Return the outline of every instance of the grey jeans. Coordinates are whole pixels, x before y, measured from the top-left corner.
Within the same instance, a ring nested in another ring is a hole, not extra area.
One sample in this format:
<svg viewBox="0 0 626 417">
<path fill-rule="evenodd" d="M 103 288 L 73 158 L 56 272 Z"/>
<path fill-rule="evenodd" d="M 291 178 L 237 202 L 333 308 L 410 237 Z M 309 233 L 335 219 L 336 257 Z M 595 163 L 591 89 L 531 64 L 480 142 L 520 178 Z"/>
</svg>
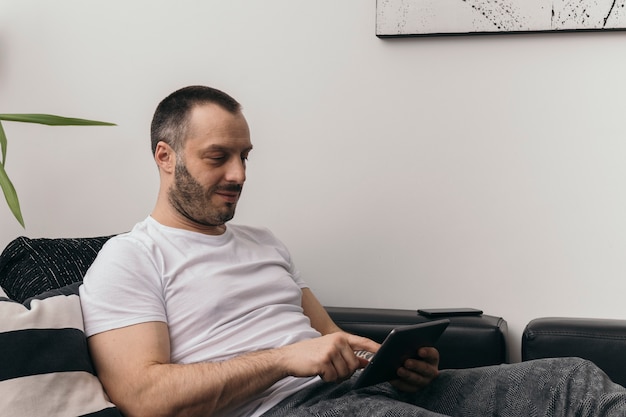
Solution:
<svg viewBox="0 0 626 417">
<path fill-rule="evenodd" d="M 459 370 L 444 370 L 429 386 L 415 394 L 399 393 L 388 383 L 356 390 L 351 389 L 354 378 L 339 384 L 322 384 L 308 388 L 289 397 L 266 413 L 262 417 L 336 417 L 340 416 L 387 417 L 417 416 L 422 417 L 450 416 L 477 417 L 497 416 L 508 417 L 560 416 L 583 417 L 626 416 L 626 389 L 610 381 L 606 374 L 590 362 L 576 358 L 560 358 L 531 361 L 515 364 Z"/>
</svg>

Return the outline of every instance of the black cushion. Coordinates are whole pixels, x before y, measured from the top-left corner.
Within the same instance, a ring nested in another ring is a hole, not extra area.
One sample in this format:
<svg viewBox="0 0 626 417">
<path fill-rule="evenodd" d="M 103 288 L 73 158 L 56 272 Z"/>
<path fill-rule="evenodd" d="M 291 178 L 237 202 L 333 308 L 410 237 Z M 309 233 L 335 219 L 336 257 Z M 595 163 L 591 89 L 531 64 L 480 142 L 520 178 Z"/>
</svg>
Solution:
<svg viewBox="0 0 626 417">
<path fill-rule="evenodd" d="M 103 237 L 79 238 L 58 238 L 54 239 L 42 238 L 32 239 L 25 237 L 19 237 L 9 243 L 0 256 L 0 285 L 11 299 L 20 302 L 41 293 L 77 282 L 81 282 L 85 273 L 93 262 L 97 254 L 106 241 L 113 236 L 101 236 Z"/>
</svg>

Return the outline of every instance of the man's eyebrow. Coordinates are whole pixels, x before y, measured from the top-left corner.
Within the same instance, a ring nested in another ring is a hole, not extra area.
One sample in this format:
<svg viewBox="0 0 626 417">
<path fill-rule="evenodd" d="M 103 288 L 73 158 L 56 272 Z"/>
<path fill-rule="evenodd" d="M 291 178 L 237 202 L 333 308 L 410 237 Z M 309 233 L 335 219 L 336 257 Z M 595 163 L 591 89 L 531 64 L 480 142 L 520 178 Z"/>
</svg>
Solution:
<svg viewBox="0 0 626 417">
<path fill-rule="evenodd" d="M 227 146 L 216 144 L 212 144 L 201 150 L 198 152 L 203 153 L 220 151 L 225 152 L 231 152 L 237 149 L 234 147 Z M 253 148 L 252 144 L 251 146 L 244 148 L 241 150 L 243 153 L 250 152 Z"/>
</svg>

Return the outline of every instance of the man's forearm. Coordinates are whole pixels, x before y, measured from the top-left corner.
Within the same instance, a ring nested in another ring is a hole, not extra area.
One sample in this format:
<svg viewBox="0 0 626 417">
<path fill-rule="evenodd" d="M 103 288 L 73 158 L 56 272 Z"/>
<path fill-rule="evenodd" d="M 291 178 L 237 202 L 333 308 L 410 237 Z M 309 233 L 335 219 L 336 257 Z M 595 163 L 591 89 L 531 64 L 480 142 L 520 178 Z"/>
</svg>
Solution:
<svg viewBox="0 0 626 417">
<path fill-rule="evenodd" d="M 116 391 L 125 401 L 116 400 L 129 408 L 119 406 L 128 417 L 159 416 L 210 416 L 218 411 L 228 409 L 265 390 L 278 381 L 288 376 L 301 377 L 319 376 L 325 382 L 335 382 L 347 378 L 363 365 L 354 353 L 354 350 L 376 351 L 379 345 L 369 339 L 341 332 L 336 332 L 328 335 L 299 342 L 274 349 L 247 354 L 230 360 L 218 363 L 203 363 L 187 365 L 159 364 L 154 363 L 144 368 L 141 376 L 135 375 L 135 386 L 142 389 L 127 390 L 121 389 Z"/>
<path fill-rule="evenodd" d="M 247 354 L 224 362 L 188 364 L 184 365 L 174 364 L 153 364 L 146 367 L 134 387 L 116 393 L 112 399 L 128 417 L 159 416 L 175 417 L 182 416 L 210 416 L 217 412 L 234 406 L 263 391 L 281 379 L 287 376 L 287 372 L 280 366 L 280 354 L 278 350 L 268 350 Z"/>
</svg>

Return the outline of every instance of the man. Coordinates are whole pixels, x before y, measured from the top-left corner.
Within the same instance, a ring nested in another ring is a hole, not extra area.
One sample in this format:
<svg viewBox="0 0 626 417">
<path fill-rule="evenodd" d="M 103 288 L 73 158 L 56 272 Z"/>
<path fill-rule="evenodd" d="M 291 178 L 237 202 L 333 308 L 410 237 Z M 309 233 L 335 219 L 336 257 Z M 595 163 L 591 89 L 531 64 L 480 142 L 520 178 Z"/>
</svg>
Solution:
<svg viewBox="0 0 626 417">
<path fill-rule="evenodd" d="M 246 162 L 252 149 L 249 128 L 238 103 L 225 93 L 208 87 L 194 86 L 175 91 L 158 105 L 152 124 L 152 149 L 160 177 L 160 187 L 155 208 L 149 217 L 136 225 L 131 232 L 111 239 L 103 248 L 85 278 L 81 294 L 88 343 L 98 375 L 110 397 L 126 416 L 284 416 L 313 415 L 414 416 L 459 415 L 564 415 L 570 408 L 573 415 L 598 415 L 626 410 L 626 393 L 591 364 L 578 360 L 546 361 L 535 364 L 438 373 L 439 356 L 434 348 L 419 349 L 420 360 L 407 360 L 392 383 L 352 391 L 350 377 L 367 363 L 355 355 L 356 350 L 376 351 L 379 345 L 371 340 L 342 332 L 334 323 L 294 267 L 287 249 L 268 230 L 230 224 L 246 177 Z M 574 387 L 563 388 L 564 382 L 574 380 Z"/>
</svg>

